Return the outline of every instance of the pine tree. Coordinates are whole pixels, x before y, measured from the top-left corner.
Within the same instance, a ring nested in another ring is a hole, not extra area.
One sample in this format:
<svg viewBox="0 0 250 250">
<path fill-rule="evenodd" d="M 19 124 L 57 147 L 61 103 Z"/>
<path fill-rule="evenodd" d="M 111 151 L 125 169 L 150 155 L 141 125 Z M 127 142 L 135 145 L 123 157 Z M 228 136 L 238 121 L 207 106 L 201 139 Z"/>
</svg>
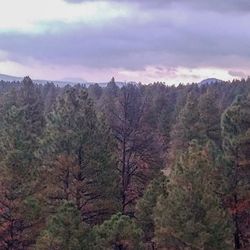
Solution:
<svg viewBox="0 0 250 250">
<path fill-rule="evenodd" d="M 0 167 L 1 170 L 0 183 L 0 243 L 1 249 L 26 249 L 29 245 L 33 244 L 39 227 L 40 219 L 40 201 L 38 193 L 41 189 L 41 183 L 38 175 L 40 163 L 36 153 L 39 147 L 39 140 L 42 134 L 44 126 L 43 107 L 39 91 L 29 77 L 25 77 L 18 93 L 14 89 L 10 92 L 6 93 L 5 101 L 2 108 L 2 119 L 0 133 L 1 140 L 0 151 L 1 158 Z"/>
<path fill-rule="evenodd" d="M 117 169 L 121 180 L 120 184 L 121 196 L 122 212 L 125 214 L 133 214 L 136 201 L 142 194 L 144 188 L 153 177 L 158 173 L 162 166 L 162 161 L 159 147 L 160 143 L 154 138 L 143 121 L 144 114 L 145 100 L 142 96 L 137 86 L 135 86 L 128 84 L 121 89 L 117 98 L 114 106 L 109 107 L 107 114 L 112 131 L 116 143 L 116 152 L 118 159 Z"/>
<path fill-rule="evenodd" d="M 221 134 L 220 121 L 221 115 L 218 103 L 218 98 L 216 95 L 215 91 L 211 90 L 212 89 L 207 89 L 206 93 L 201 96 L 199 100 L 199 105 L 198 103 L 200 118 L 199 122 L 200 124 L 200 133 L 204 138 L 204 142 L 208 141 L 206 140 L 211 140 L 215 142 L 220 148 L 221 144 Z"/>
<path fill-rule="evenodd" d="M 168 180 L 164 175 L 160 175 L 160 176 L 151 181 L 144 193 L 142 198 L 137 202 L 135 216 L 141 229 L 143 230 L 144 234 L 144 238 L 143 240 L 151 246 L 153 250 L 155 246 L 154 238 L 155 234 L 154 216 L 153 215 L 155 206 L 156 208 L 157 201 L 160 195 L 166 195 L 166 187 Z"/>
<path fill-rule="evenodd" d="M 174 162 L 183 151 L 188 147 L 189 143 L 193 140 L 201 140 L 203 135 L 199 134 L 200 128 L 200 115 L 198 107 L 198 95 L 196 91 L 193 91 L 188 94 L 187 100 L 184 107 L 180 112 L 176 123 L 171 132 L 171 138 L 170 147 L 169 151 L 168 158 L 170 165 Z"/>
<path fill-rule="evenodd" d="M 48 116 L 46 134 L 44 142 L 45 152 L 50 152 L 48 160 L 48 170 L 51 177 L 48 184 L 48 188 L 49 200 L 52 204 L 59 203 L 64 200 L 68 201 L 72 201 L 80 212 L 83 220 L 88 220 L 93 221 L 113 211 L 116 202 L 115 189 L 116 178 L 113 169 L 114 159 L 112 153 L 112 142 L 110 139 L 109 132 L 105 124 L 100 122 L 95 113 L 94 107 L 92 102 L 87 95 L 86 91 L 74 88 L 69 88 L 58 100 L 52 111 Z"/>
<path fill-rule="evenodd" d="M 57 87 L 52 83 L 48 82 L 42 88 L 42 95 L 44 102 L 44 110 L 45 114 L 46 114 L 51 111 L 52 108 L 56 101 L 56 99 L 59 93 L 59 88 Z"/>
<path fill-rule="evenodd" d="M 215 159 L 214 150 L 211 144 L 202 149 L 193 141 L 188 150 L 180 159 L 177 163 L 170 177 L 170 183 L 167 187 L 168 196 L 160 196 L 155 211 L 156 238 L 160 249 L 166 249 L 166 247 L 177 249 L 188 249 L 192 250 L 199 249 L 211 250 L 218 249 L 232 249 L 230 242 L 231 234 L 231 230 L 230 221 L 227 212 L 221 206 L 221 202 L 215 193 L 216 187 L 215 181 L 216 177 Z"/>
<path fill-rule="evenodd" d="M 55 214 L 50 218 L 48 222 L 45 230 L 43 230 L 38 240 L 37 241 L 35 249 L 40 250 L 57 249 L 74 250 L 78 250 L 82 249 L 82 242 L 87 233 L 88 226 L 82 222 L 79 210 L 75 207 L 73 203 L 69 202 L 66 202 L 60 206 Z"/>
<path fill-rule="evenodd" d="M 92 235 L 93 243 L 90 249 L 94 249 L 98 250 L 101 249 L 105 250 L 106 249 L 123 250 L 127 249 L 128 250 L 136 250 L 143 249 L 141 245 L 141 239 L 142 233 L 140 229 L 136 224 L 134 220 L 127 216 L 126 216 L 119 213 L 112 216 L 111 218 L 100 225 L 95 227 L 91 233 Z"/>
<path fill-rule="evenodd" d="M 234 235 L 235 245 L 235 249 L 244 249 L 250 246 L 249 226 L 250 216 L 250 194 L 249 190 L 250 184 L 250 135 L 250 96 L 239 96 L 231 106 L 227 109 L 222 118 L 223 146 L 227 163 L 225 166 L 225 177 L 228 187 L 228 191 L 226 199 L 230 209 L 234 222 L 235 230 Z"/>
</svg>

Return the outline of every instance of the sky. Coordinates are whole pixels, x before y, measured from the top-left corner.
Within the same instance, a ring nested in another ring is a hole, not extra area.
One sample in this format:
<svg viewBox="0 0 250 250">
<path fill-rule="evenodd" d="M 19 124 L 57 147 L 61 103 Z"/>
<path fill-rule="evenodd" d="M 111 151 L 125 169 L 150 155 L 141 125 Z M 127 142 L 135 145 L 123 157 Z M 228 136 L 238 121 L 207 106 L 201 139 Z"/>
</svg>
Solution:
<svg viewBox="0 0 250 250">
<path fill-rule="evenodd" d="M 114 76 L 117 81 L 132 81 L 141 82 L 146 84 L 159 81 L 169 84 L 175 84 L 200 81 L 207 78 L 213 77 L 225 80 L 248 77 L 250 73 L 250 0 L 102 0 L 4 0 L 0 0 L 0 74 L 6 74 L 18 76 L 29 76 L 34 79 L 41 79 L 98 82 L 107 82 Z"/>
</svg>

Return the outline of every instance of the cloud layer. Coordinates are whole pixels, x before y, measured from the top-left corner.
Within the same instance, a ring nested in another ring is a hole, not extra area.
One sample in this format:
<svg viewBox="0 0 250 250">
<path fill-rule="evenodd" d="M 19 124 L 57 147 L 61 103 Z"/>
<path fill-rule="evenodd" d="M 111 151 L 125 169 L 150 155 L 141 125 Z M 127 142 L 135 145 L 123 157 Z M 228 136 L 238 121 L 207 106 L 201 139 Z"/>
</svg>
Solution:
<svg viewBox="0 0 250 250">
<path fill-rule="evenodd" d="M 250 32 L 248 27 L 250 22 L 250 2 L 243 0 L 200 1 L 196 0 L 187 1 L 183 0 L 158 0 L 132 1 L 126 0 L 118 1 L 105 1 L 57 0 L 53 10 L 55 14 L 54 18 L 50 15 L 45 16 L 34 8 L 36 18 L 27 19 L 28 29 L 24 31 L 15 29 L 15 24 L 13 20 L 11 28 L 0 26 L 0 62 L 14 62 L 20 65 L 25 65 L 32 72 L 32 65 L 50 65 L 48 69 L 48 77 L 59 77 L 61 68 L 61 78 L 72 77 L 65 74 L 64 68 L 73 68 L 74 77 L 81 77 L 85 79 L 95 71 L 95 77 L 87 80 L 94 81 L 115 73 L 121 78 L 123 77 L 127 80 L 139 80 L 147 82 L 155 80 L 163 80 L 176 82 L 198 80 L 203 77 L 216 75 L 227 80 L 234 77 L 244 77 L 249 74 L 250 58 Z M 52 64 L 57 72 L 50 71 Z M 42 77 L 36 69 L 36 77 Z M 0 0 L 0 10 L 4 3 Z M 68 10 L 68 16 L 64 16 Z M 19 16 L 17 20 L 22 20 Z M 46 6 L 40 6 L 41 9 Z"/>
</svg>

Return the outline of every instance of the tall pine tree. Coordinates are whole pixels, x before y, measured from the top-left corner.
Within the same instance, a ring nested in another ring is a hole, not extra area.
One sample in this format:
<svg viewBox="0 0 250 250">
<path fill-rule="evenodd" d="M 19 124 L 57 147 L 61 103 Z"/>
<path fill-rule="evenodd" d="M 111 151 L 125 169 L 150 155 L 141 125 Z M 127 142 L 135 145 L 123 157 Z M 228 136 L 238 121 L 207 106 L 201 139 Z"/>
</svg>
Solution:
<svg viewBox="0 0 250 250">
<path fill-rule="evenodd" d="M 21 85 L 20 89 L 17 93 L 14 89 L 6 94 L 2 109 L 2 118 L 0 132 L 1 139 L 0 150 L 1 159 L 0 166 L 1 171 L 0 182 L 0 249 L 27 249 L 28 246 L 34 243 L 40 223 L 40 204 L 39 193 L 42 189 L 39 174 L 39 170 L 40 162 L 37 156 L 37 152 L 39 148 L 39 139 L 41 138 L 44 127 L 43 106 L 39 89 L 33 83 L 29 77 L 25 77 Z"/>
<path fill-rule="evenodd" d="M 87 93 L 83 90 L 75 88 L 68 88 L 63 95 L 59 97 L 55 106 L 47 118 L 47 122 L 46 135 L 44 141 L 45 151 L 49 156 L 47 164 L 49 173 L 51 177 L 49 181 L 47 190 L 50 203 L 56 205 L 61 203 L 61 201 L 72 201 L 80 212 L 83 220 L 91 221 L 95 221 L 112 212 L 116 203 L 115 188 L 116 178 L 113 170 L 114 164 L 114 159 L 112 153 L 112 141 L 110 140 L 109 131 L 104 122 L 100 122 L 95 113 L 94 106 Z"/>
<path fill-rule="evenodd" d="M 205 148 L 201 148 L 198 144 L 192 142 L 188 150 L 180 159 L 177 163 L 170 177 L 170 183 L 167 187 L 168 194 L 160 197 L 155 210 L 156 240 L 160 249 L 166 249 L 166 247 L 177 249 L 190 249 L 194 250 L 203 249 L 207 250 L 222 249 L 232 249 L 231 240 L 231 230 L 230 221 L 227 212 L 222 208 L 220 199 L 216 194 L 216 187 L 215 183 L 216 177 L 215 159 L 214 150 L 212 144 L 208 144 Z"/>
<path fill-rule="evenodd" d="M 222 118 L 223 146 L 227 163 L 225 166 L 225 178 L 228 186 L 227 203 L 230 209 L 234 222 L 235 230 L 234 235 L 235 245 L 235 249 L 244 249 L 250 247 L 250 229 L 249 225 L 250 219 L 250 194 L 249 190 L 250 186 L 250 95 L 246 96 L 239 96 L 231 106 L 227 109 Z"/>
</svg>

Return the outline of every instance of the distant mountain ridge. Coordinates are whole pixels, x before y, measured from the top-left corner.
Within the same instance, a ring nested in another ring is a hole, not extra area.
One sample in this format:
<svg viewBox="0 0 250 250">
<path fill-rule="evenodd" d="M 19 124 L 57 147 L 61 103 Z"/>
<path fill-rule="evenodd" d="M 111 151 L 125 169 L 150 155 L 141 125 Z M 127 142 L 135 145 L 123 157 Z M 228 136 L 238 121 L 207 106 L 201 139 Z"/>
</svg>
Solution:
<svg viewBox="0 0 250 250">
<path fill-rule="evenodd" d="M 20 77 L 12 76 L 4 74 L 0 74 L 0 80 L 7 81 L 11 81 L 9 82 L 16 81 L 20 81 L 24 78 Z"/>
<path fill-rule="evenodd" d="M 209 78 L 205 79 L 200 82 L 199 81 L 199 85 L 213 84 L 214 83 L 222 82 L 222 80 L 215 78 Z"/>
<path fill-rule="evenodd" d="M 40 84 L 45 84 L 48 82 L 52 82 L 60 86 L 70 85 L 81 84 L 86 84 L 86 86 L 88 86 L 96 83 L 98 82 L 88 82 L 83 80 L 71 78 L 66 79 L 68 80 L 46 80 L 36 79 L 32 79 L 35 83 Z M 3 74 L 0 74 L 0 80 L 12 82 L 15 81 L 22 81 L 24 77 L 20 77 Z M 216 83 L 218 82 L 222 82 L 222 80 L 215 78 L 207 78 L 198 83 L 199 86 Z M 125 85 L 127 83 L 125 82 L 115 82 L 117 86 L 121 87 Z M 103 87 L 104 87 L 109 83 L 107 82 L 99 82 L 98 84 Z M 128 82 L 130 83 L 137 84 L 134 82 Z"/>
<path fill-rule="evenodd" d="M 87 86 L 97 83 L 97 82 L 88 82 L 83 80 L 73 79 L 74 78 L 67 80 L 46 80 L 36 79 L 32 79 L 33 81 L 34 82 L 38 84 L 45 84 L 48 82 L 52 82 L 57 85 L 62 86 L 80 84 L 84 84 Z M 20 77 L 3 74 L 0 74 L 0 80 L 12 82 L 16 81 L 22 81 L 24 77 Z M 118 87 L 121 87 L 125 85 L 127 83 L 123 82 L 115 82 Z M 98 83 L 100 86 L 104 87 L 109 83 L 107 82 L 101 82 L 103 83 Z"/>
<path fill-rule="evenodd" d="M 61 86 L 63 86 L 69 84 L 75 84 L 79 83 L 83 84 L 87 83 L 83 81 L 82 82 L 66 81 L 48 80 L 34 79 L 32 79 L 35 83 L 42 84 L 46 84 L 48 82 L 52 82 Z M 13 82 L 14 81 L 22 81 L 24 77 L 20 77 L 3 74 L 0 74 L 0 80 Z"/>
</svg>

